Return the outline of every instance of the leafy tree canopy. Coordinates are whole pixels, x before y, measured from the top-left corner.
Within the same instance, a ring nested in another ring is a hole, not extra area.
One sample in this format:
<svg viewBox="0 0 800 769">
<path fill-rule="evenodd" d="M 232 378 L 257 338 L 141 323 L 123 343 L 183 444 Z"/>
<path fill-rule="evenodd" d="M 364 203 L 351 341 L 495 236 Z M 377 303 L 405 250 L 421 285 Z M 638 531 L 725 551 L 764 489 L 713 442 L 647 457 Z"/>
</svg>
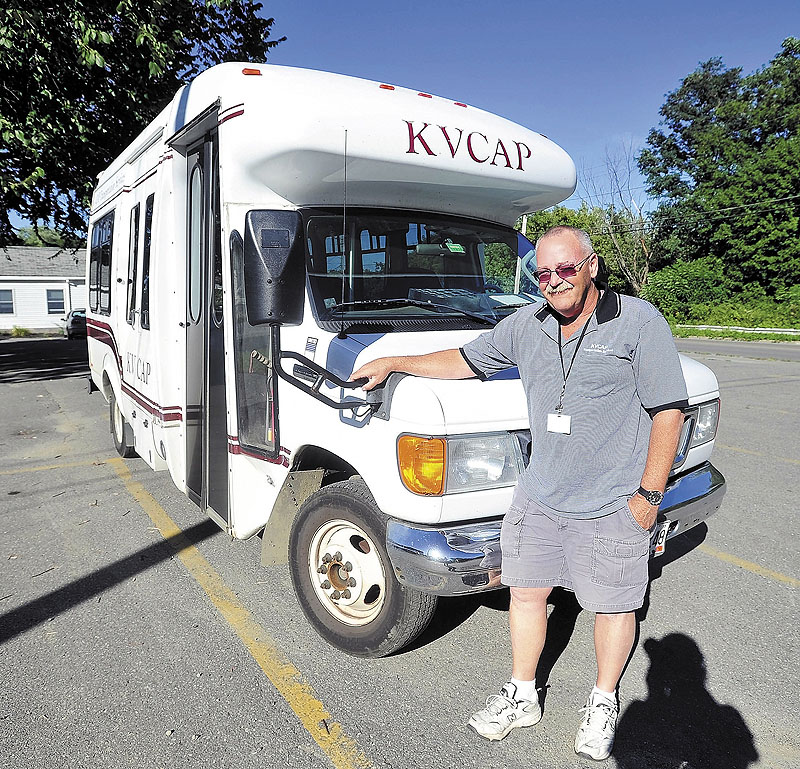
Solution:
<svg viewBox="0 0 800 769">
<path fill-rule="evenodd" d="M 650 193 L 661 201 L 653 217 L 667 261 L 715 258 L 724 266 L 727 279 L 733 286 L 755 286 L 763 293 L 774 296 L 787 287 L 800 283 L 800 56 L 800 38 L 786 38 L 780 51 L 765 67 L 745 77 L 739 68 L 726 69 L 718 57 L 703 63 L 669 95 L 661 109 L 660 127 L 651 131 L 638 163 Z"/>
<path fill-rule="evenodd" d="M 69 240 L 84 231 L 89 199 L 96 175 L 120 152 L 163 107 L 181 85 L 206 68 L 225 61 L 264 61 L 270 49 L 283 40 L 268 41 L 274 19 L 257 16 L 263 5 L 252 0 L 155 0 L 143 4 L 134 0 L 71 0 L 62 3 L 44 4 L 7 0 L 0 12 L 0 245 L 18 242 L 9 218 L 10 211 L 35 224 L 47 223 Z"/>
</svg>

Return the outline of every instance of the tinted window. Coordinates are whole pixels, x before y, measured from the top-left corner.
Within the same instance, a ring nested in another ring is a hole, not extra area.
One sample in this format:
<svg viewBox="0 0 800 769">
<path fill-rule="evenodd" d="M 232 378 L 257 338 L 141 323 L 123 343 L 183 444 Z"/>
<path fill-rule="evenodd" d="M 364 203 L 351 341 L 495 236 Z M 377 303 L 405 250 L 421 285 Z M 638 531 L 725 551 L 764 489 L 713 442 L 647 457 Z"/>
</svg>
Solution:
<svg viewBox="0 0 800 769">
<path fill-rule="evenodd" d="M 101 218 L 93 225 L 90 254 L 89 287 L 90 308 L 94 311 L 104 314 L 110 314 L 110 301 L 111 267 L 113 228 L 114 211 L 112 211 Z"/>
<path fill-rule="evenodd" d="M 144 233 L 142 259 L 142 278 L 141 299 L 140 318 L 141 328 L 150 329 L 150 268 L 151 252 L 152 226 L 154 203 L 154 194 L 152 194 L 146 199 L 144 221 Z"/>
<path fill-rule="evenodd" d="M 140 205 L 138 204 L 131 210 L 129 250 L 129 266 L 127 300 L 127 320 L 130 325 L 134 323 L 136 307 L 136 286 L 138 266 L 138 249 Z"/>
</svg>

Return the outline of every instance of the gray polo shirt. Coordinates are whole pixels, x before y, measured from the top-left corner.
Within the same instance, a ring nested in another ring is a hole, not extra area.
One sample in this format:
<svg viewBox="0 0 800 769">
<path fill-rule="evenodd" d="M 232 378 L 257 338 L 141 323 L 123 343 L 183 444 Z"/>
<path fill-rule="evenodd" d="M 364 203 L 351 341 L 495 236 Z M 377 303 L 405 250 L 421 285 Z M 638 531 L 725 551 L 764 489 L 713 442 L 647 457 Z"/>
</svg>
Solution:
<svg viewBox="0 0 800 769">
<path fill-rule="evenodd" d="M 583 518 L 599 517 L 621 509 L 640 484 L 646 460 L 653 415 L 662 409 L 687 407 L 687 391 L 674 341 L 666 320 L 650 303 L 605 290 L 578 350 L 566 384 L 562 413 L 571 417 L 571 434 L 547 432 L 548 414 L 555 412 L 564 379 L 558 348 L 559 324 L 546 302 L 522 308 L 461 349 L 463 357 L 478 377 L 484 379 L 499 371 L 517 366 L 527 399 L 532 439 L 531 460 L 520 480 L 521 487 L 534 501 L 555 514 Z M 568 369 L 581 334 L 580 329 L 562 344 L 564 368 Z"/>
</svg>

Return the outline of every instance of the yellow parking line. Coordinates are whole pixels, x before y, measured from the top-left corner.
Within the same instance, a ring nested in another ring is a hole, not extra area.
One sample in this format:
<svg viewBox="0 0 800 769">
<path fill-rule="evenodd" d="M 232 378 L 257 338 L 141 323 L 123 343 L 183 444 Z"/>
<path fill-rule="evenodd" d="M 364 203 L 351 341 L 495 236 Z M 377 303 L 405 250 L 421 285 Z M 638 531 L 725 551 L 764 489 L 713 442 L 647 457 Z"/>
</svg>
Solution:
<svg viewBox="0 0 800 769">
<path fill-rule="evenodd" d="M 698 549 L 707 554 L 764 577 L 788 584 L 795 587 L 800 587 L 800 580 L 766 568 L 756 563 L 744 560 L 734 555 L 721 551 L 715 549 L 703 543 L 698 546 Z"/>
<path fill-rule="evenodd" d="M 79 462 L 67 462 L 58 464 L 44 465 L 20 468 L 12 470 L 4 470 L 0 471 L 0 476 L 12 475 L 36 472 L 65 468 L 99 465 L 105 462 L 101 460 L 87 460 Z"/>
<path fill-rule="evenodd" d="M 278 648 L 267 632 L 252 616 L 211 565 L 185 537 L 182 531 L 143 486 L 133 479 L 123 460 L 115 457 L 108 462 L 120 477 L 128 490 L 148 515 L 164 537 L 168 539 L 185 567 L 206 593 L 215 607 L 237 634 L 260 667 L 297 716 L 305 728 L 329 758 L 337 769 L 373 769 L 373 765 L 352 738 L 345 734 L 341 725 L 334 721 L 302 674 Z"/>
<path fill-rule="evenodd" d="M 791 458 L 773 455 L 772 454 L 768 455 L 762 452 L 747 449 L 739 447 L 716 443 L 715 446 L 724 449 L 759 457 L 765 457 L 769 456 L 769 459 L 796 465 L 800 465 L 800 460 Z"/>
</svg>

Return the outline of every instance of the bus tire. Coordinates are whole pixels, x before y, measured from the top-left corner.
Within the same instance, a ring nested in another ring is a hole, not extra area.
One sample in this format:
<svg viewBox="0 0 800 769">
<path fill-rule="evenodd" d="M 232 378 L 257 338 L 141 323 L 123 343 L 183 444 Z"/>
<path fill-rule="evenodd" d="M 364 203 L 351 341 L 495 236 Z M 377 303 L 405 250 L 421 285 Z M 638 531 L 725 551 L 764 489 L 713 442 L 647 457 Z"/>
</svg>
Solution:
<svg viewBox="0 0 800 769">
<path fill-rule="evenodd" d="M 302 610 L 313 627 L 331 645 L 353 656 L 366 657 L 383 657 L 401 649 L 423 632 L 433 617 L 437 602 L 437 596 L 420 592 L 399 583 L 394 575 L 385 545 L 386 516 L 379 510 L 365 483 L 359 479 L 331 484 L 322 488 L 306 500 L 297 513 L 290 533 L 289 560 L 292 582 Z"/>
<path fill-rule="evenodd" d="M 109 400 L 110 429 L 115 448 L 118 454 L 124 458 L 128 458 L 136 456 L 133 429 L 122 413 L 115 396 L 112 390 Z"/>
</svg>

